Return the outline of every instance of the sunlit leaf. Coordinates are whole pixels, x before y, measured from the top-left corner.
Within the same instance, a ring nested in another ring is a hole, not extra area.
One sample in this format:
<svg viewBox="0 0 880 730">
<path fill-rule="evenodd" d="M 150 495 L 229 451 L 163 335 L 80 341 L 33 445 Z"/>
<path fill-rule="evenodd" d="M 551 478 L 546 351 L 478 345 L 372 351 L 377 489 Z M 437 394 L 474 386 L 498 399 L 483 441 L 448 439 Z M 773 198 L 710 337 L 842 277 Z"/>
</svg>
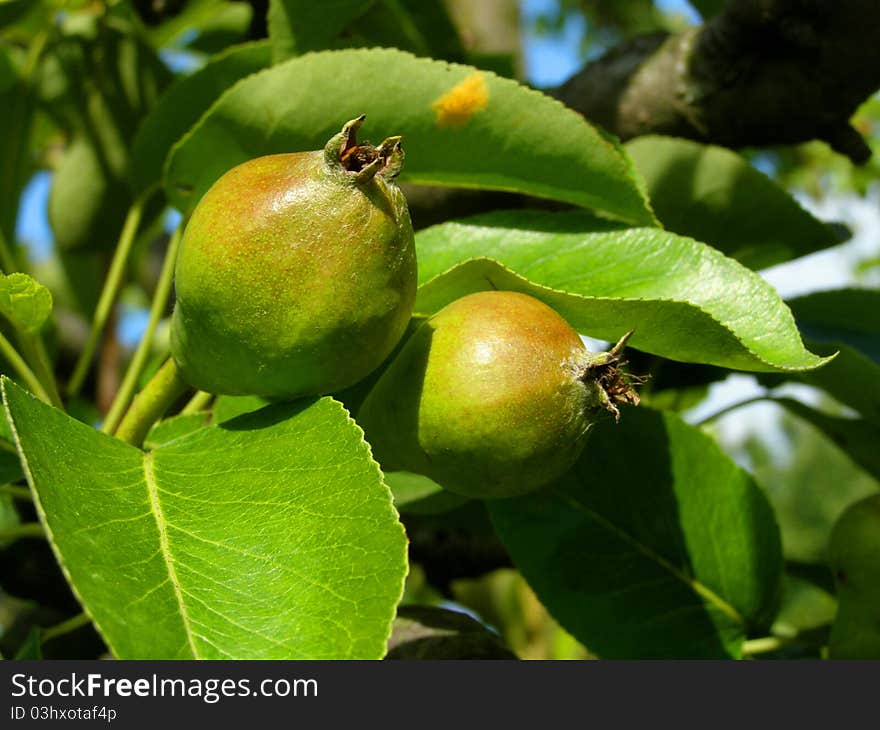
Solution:
<svg viewBox="0 0 880 730">
<path fill-rule="evenodd" d="M 469 292 L 494 289 L 518 290 L 547 302 L 583 334 L 612 342 L 631 329 L 637 330 L 629 343 L 635 348 L 673 359 L 755 371 L 793 371 L 814 369 L 826 361 L 805 350 L 791 314 L 774 289 L 758 275 L 704 244 L 654 228 L 628 228 L 578 212 L 508 211 L 435 226 L 417 233 L 420 287 L 416 304 L 417 312 L 428 315 Z"/>
<path fill-rule="evenodd" d="M 31 334 L 38 332 L 51 314 L 52 308 L 52 296 L 48 289 L 26 274 L 16 272 L 8 275 L 0 275 L 0 313 L 5 317 L 21 332 Z"/>
<path fill-rule="evenodd" d="M 623 148 L 557 101 L 510 80 L 469 67 L 421 58 L 391 48 L 314 53 L 290 60 L 246 78 L 227 91 L 172 151 L 165 172 L 165 187 L 170 200 L 182 211 L 189 213 L 210 185 L 229 168 L 259 155 L 321 148 L 346 120 L 367 114 L 362 136 L 375 141 L 394 134 L 404 135 L 407 159 L 401 179 L 419 183 L 514 191 L 590 207 L 632 223 L 655 224 L 638 178 Z"/>
<path fill-rule="evenodd" d="M 71 419 L 4 380 L 4 398 L 8 416 L 49 538 L 76 594 L 117 658 L 275 658 L 375 658 L 382 657 L 406 571 L 405 538 L 386 487 L 361 433 L 339 404 L 329 398 L 279 405 L 194 432 L 145 453 Z"/>
</svg>

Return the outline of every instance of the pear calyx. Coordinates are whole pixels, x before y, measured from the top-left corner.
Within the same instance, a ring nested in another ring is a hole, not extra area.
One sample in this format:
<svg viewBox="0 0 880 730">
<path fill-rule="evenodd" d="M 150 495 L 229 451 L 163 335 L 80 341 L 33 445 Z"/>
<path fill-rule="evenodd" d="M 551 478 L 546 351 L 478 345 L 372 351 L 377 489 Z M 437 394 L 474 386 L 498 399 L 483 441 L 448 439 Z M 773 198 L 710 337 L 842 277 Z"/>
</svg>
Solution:
<svg viewBox="0 0 880 730">
<path fill-rule="evenodd" d="M 324 149 L 326 163 L 331 169 L 340 170 L 349 175 L 353 175 L 357 184 L 365 184 L 378 175 L 392 181 L 401 171 L 404 159 L 401 136 L 394 136 L 387 138 L 377 147 L 369 143 L 357 143 L 357 132 L 367 115 L 362 115 L 345 123 L 341 131 L 329 140 Z"/>
<path fill-rule="evenodd" d="M 620 418 L 619 404 L 628 404 L 636 406 L 640 403 L 640 398 L 633 385 L 643 384 L 647 380 L 647 376 L 635 376 L 622 369 L 628 363 L 621 358 L 628 341 L 635 331 L 634 329 L 623 335 L 611 350 L 593 356 L 580 377 L 587 387 L 593 389 L 594 399 L 593 410 L 603 409 L 611 413 L 618 423 Z"/>
</svg>

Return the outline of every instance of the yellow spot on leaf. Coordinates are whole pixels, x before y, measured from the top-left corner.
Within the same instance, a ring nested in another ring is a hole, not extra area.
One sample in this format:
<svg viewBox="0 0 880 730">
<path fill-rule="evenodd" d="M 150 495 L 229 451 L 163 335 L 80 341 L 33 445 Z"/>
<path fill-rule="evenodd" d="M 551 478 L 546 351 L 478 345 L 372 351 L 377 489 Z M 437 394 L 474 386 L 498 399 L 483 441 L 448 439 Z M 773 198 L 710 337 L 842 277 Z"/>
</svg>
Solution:
<svg viewBox="0 0 880 730">
<path fill-rule="evenodd" d="M 437 116 L 437 125 L 443 127 L 461 127 L 468 123 L 472 116 L 487 107 L 488 101 L 488 92 L 484 79 L 483 73 L 476 71 L 457 84 L 432 104 Z"/>
</svg>

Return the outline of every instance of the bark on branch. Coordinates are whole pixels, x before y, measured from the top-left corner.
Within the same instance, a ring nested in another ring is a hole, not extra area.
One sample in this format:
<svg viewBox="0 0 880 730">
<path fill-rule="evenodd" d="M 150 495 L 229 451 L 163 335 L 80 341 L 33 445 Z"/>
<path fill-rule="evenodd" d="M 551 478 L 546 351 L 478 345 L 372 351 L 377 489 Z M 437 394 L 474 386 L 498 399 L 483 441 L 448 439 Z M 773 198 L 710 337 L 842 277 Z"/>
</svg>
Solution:
<svg viewBox="0 0 880 730">
<path fill-rule="evenodd" d="M 704 25 L 673 35 L 643 36 L 622 44 L 579 72 L 554 92 L 563 102 L 623 139 L 653 133 L 683 137 L 733 147 L 793 144 L 820 138 L 855 162 L 865 162 L 871 151 L 849 121 L 859 104 L 880 87 L 880 2 L 876 0 L 729 0 L 724 11 Z"/>
</svg>

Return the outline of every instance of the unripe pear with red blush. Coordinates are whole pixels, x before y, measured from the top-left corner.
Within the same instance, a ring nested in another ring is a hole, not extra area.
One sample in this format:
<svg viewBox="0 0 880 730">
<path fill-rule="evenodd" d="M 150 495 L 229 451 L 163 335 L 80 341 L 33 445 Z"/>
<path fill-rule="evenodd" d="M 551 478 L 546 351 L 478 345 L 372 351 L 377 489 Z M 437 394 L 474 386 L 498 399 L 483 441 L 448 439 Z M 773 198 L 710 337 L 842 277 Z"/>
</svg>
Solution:
<svg viewBox="0 0 880 730">
<path fill-rule="evenodd" d="M 565 473 L 578 459 L 592 424 L 603 411 L 619 416 L 618 403 L 639 401 L 618 366 L 626 337 L 610 352 L 590 354 L 577 332 L 553 309 L 533 297 L 507 290 L 474 293 L 454 301 L 427 320 L 406 343 L 362 404 L 357 416 L 383 469 L 422 473 L 449 490 L 471 497 L 492 498 L 520 495 L 545 486 Z"/>
</svg>

